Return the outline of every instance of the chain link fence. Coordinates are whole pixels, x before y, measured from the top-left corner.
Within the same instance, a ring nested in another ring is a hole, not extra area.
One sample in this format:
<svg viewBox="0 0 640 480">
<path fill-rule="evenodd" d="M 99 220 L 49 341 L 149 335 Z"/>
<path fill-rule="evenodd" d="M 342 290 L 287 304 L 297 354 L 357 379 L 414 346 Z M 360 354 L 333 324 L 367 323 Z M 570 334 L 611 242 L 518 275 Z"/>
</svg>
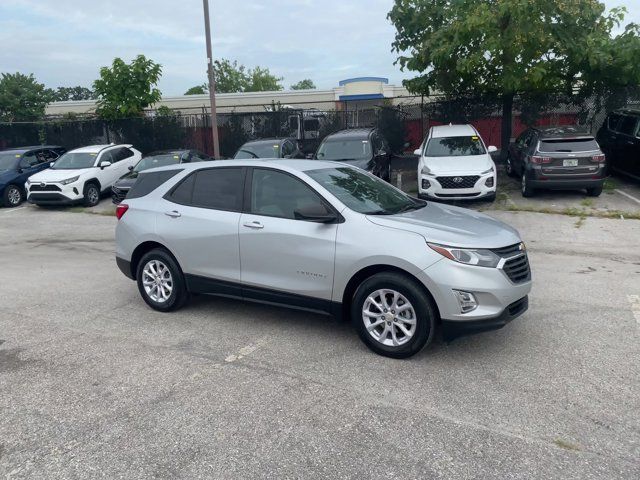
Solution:
<svg viewBox="0 0 640 480">
<path fill-rule="evenodd" d="M 322 139 L 330 133 L 347 128 L 378 127 L 385 136 L 394 152 L 410 151 L 419 147 L 430 126 L 451 123 L 469 123 L 475 126 L 487 144 L 501 147 L 501 105 L 498 98 L 486 97 L 424 97 L 391 98 L 373 102 L 327 102 L 326 108 L 318 108 L 318 101 L 308 105 L 301 103 L 294 107 L 275 104 L 256 106 L 254 112 L 227 112 L 218 114 L 218 128 L 222 156 L 231 157 L 242 144 L 253 139 L 281 137 L 292 137 L 298 139 L 304 152 L 313 153 Z M 194 148 L 209 154 L 213 152 L 210 115 L 202 112 L 195 113 L 177 112 L 166 114 L 150 111 L 143 117 L 112 121 L 107 121 L 95 118 L 47 119 L 39 122 L 19 123 L 0 123 L 0 149 L 20 146 L 46 144 L 60 145 L 70 149 L 91 144 L 130 143 L 144 153 L 162 149 L 179 148 Z M 586 96 L 561 94 L 553 95 L 529 95 L 517 97 L 514 102 L 512 137 L 516 137 L 528 126 L 580 125 L 594 134 L 602 124 L 607 113 L 616 108 L 633 107 L 640 108 L 640 89 L 626 89 L 605 94 Z"/>
</svg>

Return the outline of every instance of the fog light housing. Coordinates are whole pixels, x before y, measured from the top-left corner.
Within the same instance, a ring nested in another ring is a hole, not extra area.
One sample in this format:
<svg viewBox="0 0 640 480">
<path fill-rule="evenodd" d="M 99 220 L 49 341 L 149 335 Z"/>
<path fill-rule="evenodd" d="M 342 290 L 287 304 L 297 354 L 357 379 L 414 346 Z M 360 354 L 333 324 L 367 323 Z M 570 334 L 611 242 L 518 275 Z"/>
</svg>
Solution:
<svg viewBox="0 0 640 480">
<path fill-rule="evenodd" d="M 476 309 L 478 305 L 477 301 L 475 297 L 472 293 L 464 291 L 453 290 L 459 303 L 461 313 L 467 313 L 472 311 Z"/>
<path fill-rule="evenodd" d="M 485 181 L 485 185 L 488 187 L 493 187 L 494 185 L 494 176 L 490 177 Z"/>
<path fill-rule="evenodd" d="M 422 179 L 421 186 L 422 184 L 422 189 L 426 190 L 427 189 L 431 187 L 431 186 L 430 182 L 426 179 Z"/>
</svg>

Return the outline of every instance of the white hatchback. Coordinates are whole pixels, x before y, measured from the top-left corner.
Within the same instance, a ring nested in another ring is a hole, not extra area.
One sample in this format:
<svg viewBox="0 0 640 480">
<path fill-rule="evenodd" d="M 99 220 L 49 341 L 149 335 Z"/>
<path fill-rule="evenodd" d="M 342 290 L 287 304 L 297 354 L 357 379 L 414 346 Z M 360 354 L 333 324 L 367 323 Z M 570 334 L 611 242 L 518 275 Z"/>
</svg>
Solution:
<svg viewBox="0 0 640 480">
<path fill-rule="evenodd" d="M 420 149 L 416 150 L 415 154 L 420 156 L 418 167 L 418 192 L 420 197 L 445 200 L 484 199 L 491 200 L 495 198 L 497 181 L 496 167 L 489 153 L 497 151 L 495 146 L 487 147 L 475 128 L 470 125 L 445 125 L 431 127 L 429 133 Z"/>
<path fill-rule="evenodd" d="M 88 146 L 69 151 L 60 157 L 50 168 L 30 177 L 25 184 L 28 201 L 40 205 L 68 205 L 82 203 L 86 206 L 93 206 L 98 203 L 102 194 L 111 190 L 111 186 L 122 176 L 135 166 L 141 158 L 141 153 L 130 145 L 111 145 Z"/>
</svg>

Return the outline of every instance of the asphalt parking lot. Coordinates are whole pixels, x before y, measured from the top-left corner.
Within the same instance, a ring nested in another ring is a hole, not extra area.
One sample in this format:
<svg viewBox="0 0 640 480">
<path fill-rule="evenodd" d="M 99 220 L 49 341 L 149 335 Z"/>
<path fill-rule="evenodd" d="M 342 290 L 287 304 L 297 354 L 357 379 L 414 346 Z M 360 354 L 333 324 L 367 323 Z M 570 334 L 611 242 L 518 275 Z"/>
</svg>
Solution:
<svg viewBox="0 0 640 480">
<path fill-rule="evenodd" d="M 486 212 L 518 228 L 529 247 L 534 283 L 528 312 L 502 330 L 435 345 L 407 361 L 394 360 L 371 354 L 348 325 L 322 316 L 216 298 L 198 297 L 179 313 L 163 314 L 148 309 L 133 284 L 118 271 L 114 261 L 114 217 L 64 209 L 47 210 L 26 206 L 15 210 L 0 209 L 0 451 L 0 475 L 6 478 L 508 478 L 616 479 L 640 477 L 640 257 L 640 220 L 586 217 L 578 227 L 573 216 L 514 211 Z M 108 199 L 96 211 L 110 212 Z"/>
</svg>

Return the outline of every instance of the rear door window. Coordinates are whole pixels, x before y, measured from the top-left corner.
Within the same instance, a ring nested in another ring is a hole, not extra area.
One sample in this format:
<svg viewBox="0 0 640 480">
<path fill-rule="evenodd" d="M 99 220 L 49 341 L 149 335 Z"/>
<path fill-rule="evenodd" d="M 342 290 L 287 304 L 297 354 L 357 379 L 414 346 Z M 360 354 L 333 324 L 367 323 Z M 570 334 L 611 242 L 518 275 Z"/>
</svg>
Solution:
<svg viewBox="0 0 640 480">
<path fill-rule="evenodd" d="M 609 130 L 616 131 L 617 131 L 622 116 L 618 114 L 611 114 L 608 119 L 608 126 Z"/>
<path fill-rule="evenodd" d="M 242 207 L 243 187 L 244 179 L 243 168 L 238 167 L 236 168 L 214 168 L 198 171 L 194 174 L 195 178 L 192 191 L 191 200 L 189 204 L 193 206 L 228 211 L 240 211 Z"/>
<path fill-rule="evenodd" d="M 133 186 L 125 197 L 129 199 L 142 197 L 147 195 L 171 178 L 180 172 L 181 170 L 177 169 L 175 170 L 168 170 L 156 172 L 141 172 Z"/>
</svg>

